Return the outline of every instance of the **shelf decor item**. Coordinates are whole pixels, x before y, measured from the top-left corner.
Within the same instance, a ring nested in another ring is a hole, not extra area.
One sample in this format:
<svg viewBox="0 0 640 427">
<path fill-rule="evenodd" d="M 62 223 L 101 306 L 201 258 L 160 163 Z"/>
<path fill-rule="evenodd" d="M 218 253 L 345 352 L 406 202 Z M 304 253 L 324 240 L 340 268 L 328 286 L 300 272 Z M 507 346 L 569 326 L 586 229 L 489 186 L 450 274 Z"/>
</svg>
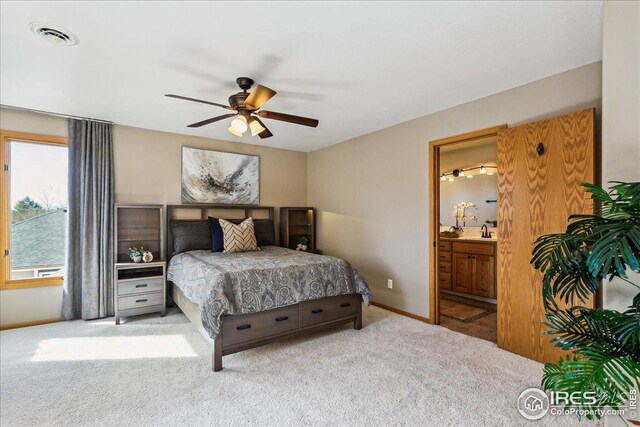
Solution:
<svg viewBox="0 0 640 427">
<path fill-rule="evenodd" d="M 574 395 L 589 392 L 593 399 L 584 399 L 572 407 L 585 411 L 587 419 L 602 417 L 598 410 L 608 407 L 617 409 L 631 401 L 639 385 L 640 369 L 640 284 L 630 272 L 640 273 L 640 182 L 614 182 L 609 192 L 595 185 L 582 183 L 596 205 L 596 215 L 571 215 L 565 233 L 543 235 L 536 240 L 531 262 L 536 269 L 544 273 L 541 290 L 545 311 L 547 334 L 552 335 L 551 343 L 571 353 L 559 360 L 557 364 L 545 364 L 542 382 L 544 389 Z M 605 279 L 619 281 L 618 286 L 626 285 L 635 288 L 636 294 L 625 312 L 608 309 L 592 309 L 582 306 L 594 295 Z"/>
<path fill-rule="evenodd" d="M 201 203 L 251 205 L 259 205 L 260 175 L 260 160 L 259 156 L 216 151 L 186 147 L 182 147 L 182 163 L 181 196 L 183 203 Z"/>
<path fill-rule="evenodd" d="M 142 247 L 139 249 L 135 247 L 131 247 L 133 248 L 128 248 L 129 255 L 132 261 L 136 263 L 137 263 L 141 262 L 142 258 L 143 250 L 144 248 Z"/>
<path fill-rule="evenodd" d="M 462 229 L 460 228 L 450 227 L 448 230 L 440 232 L 441 237 L 450 238 L 458 238 L 460 237 L 462 233 Z"/>
<path fill-rule="evenodd" d="M 146 252 L 143 252 L 142 259 L 145 263 L 148 263 L 153 261 L 153 256 L 152 252 L 148 251 L 144 251 Z"/>
<path fill-rule="evenodd" d="M 301 251 L 307 251 L 308 247 L 309 240 L 308 238 L 303 236 L 303 237 L 300 238 L 300 243 L 297 245 L 296 250 Z"/>
<path fill-rule="evenodd" d="M 462 202 L 457 205 L 453 207 L 453 216 L 456 222 L 455 229 L 461 229 L 459 223 L 462 222 L 462 227 L 466 226 L 466 221 L 477 221 L 477 217 L 476 217 L 471 213 L 467 210 L 473 209 L 477 209 L 476 204 L 469 202 Z"/>
</svg>

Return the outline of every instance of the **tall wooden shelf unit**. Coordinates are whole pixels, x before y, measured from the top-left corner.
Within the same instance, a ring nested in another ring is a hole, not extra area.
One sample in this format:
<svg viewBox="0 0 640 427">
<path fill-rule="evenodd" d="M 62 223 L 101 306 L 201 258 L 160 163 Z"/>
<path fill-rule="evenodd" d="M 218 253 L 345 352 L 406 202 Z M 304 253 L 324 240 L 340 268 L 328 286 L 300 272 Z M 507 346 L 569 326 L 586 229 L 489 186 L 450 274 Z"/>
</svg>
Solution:
<svg viewBox="0 0 640 427">
<path fill-rule="evenodd" d="M 155 261 L 163 261 L 165 252 L 164 249 L 164 240 L 163 205 L 139 205 L 115 204 L 115 211 L 115 263 L 131 262 L 128 252 L 129 247 L 138 247 L 142 246 L 148 251 L 152 252 Z"/>
<path fill-rule="evenodd" d="M 120 318 L 155 312 L 159 312 L 164 316 L 166 309 L 166 263 L 164 258 L 165 250 L 165 235 L 162 205 L 134 205 L 116 204 L 115 209 L 114 284 L 115 321 L 117 326 L 120 322 Z M 142 247 L 152 253 L 154 258 L 152 262 L 147 263 L 143 262 L 135 263 L 129 258 L 128 247 Z"/>
<path fill-rule="evenodd" d="M 312 207 L 280 207 L 280 245 L 295 250 L 302 237 L 306 237 L 309 241 L 308 246 L 308 252 L 316 252 L 315 225 L 315 209 Z"/>
</svg>

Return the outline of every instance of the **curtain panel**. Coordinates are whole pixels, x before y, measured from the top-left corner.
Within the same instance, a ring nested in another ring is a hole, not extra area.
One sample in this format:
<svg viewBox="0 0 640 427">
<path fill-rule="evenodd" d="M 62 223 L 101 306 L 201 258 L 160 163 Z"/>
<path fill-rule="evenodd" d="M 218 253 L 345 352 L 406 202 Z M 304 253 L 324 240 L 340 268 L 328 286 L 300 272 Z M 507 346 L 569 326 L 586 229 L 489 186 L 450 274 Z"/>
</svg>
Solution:
<svg viewBox="0 0 640 427">
<path fill-rule="evenodd" d="M 113 288 L 113 212 L 114 192 L 112 124 L 87 120 L 69 119 L 68 147 L 68 185 L 69 193 L 67 250 L 66 255 L 66 271 L 63 296 L 62 317 L 66 320 L 81 318 L 85 320 L 106 317 L 114 314 Z"/>
</svg>

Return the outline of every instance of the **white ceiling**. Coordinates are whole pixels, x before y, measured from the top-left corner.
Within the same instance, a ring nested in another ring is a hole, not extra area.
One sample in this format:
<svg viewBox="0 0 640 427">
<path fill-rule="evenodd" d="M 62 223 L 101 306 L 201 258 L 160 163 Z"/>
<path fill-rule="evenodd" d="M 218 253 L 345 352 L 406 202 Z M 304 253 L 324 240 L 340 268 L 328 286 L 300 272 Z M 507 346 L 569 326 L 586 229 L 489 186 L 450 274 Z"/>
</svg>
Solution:
<svg viewBox="0 0 640 427">
<path fill-rule="evenodd" d="M 596 1 L 568 2 L 393 2 L 0 2 L 0 104 L 110 120 L 125 125 L 235 141 L 239 140 L 226 131 L 227 123 L 220 122 L 197 129 L 188 129 L 185 125 L 227 112 L 223 109 L 163 97 L 167 92 L 224 103 L 237 90 L 234 78 L 245 75 L 279 92 L 263 109 L 320 119 L 317 129 L 264 120 L 275 136 L 266 140 L 244 137 L 240 141 L 304 151 L 310 151 L 574 68 L 601 60 L 602 3 Z M 54 46 L 30 32 L 28 24 L 35 21 L 58 25 L 76 34 L 81 42 L 75 47 Z"/>
</svg>

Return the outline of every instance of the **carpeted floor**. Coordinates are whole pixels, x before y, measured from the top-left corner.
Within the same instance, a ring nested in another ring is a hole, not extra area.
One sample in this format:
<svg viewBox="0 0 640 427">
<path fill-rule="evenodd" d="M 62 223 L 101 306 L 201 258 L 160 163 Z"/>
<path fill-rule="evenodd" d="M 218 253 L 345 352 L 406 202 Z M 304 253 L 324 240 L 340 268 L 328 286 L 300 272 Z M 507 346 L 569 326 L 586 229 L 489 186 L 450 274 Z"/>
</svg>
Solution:
<svg viewBox="0 0 640 427">
<path fill-rule="evenodd" d="M 0 332 L 0 421 L 3 426 L 51 425 L 140 426 L 268 425 L 287 426 L 312 425 L 435 425 L 439 426 L 528 425 L 516 410 L 515 401 L 522 390 L 539 384 L 542 365 L 496 348 L 495 344 L 417 321 L 374 307 L 364 309 L 364 329 L 356 331 L 347 326 L 333 331 L 280 343 L 224 357 L 224 371 L 212 373 L 209 346 L 179 311 L 173 311 L 163 318 L 155 316 L 133 318 L 130 322 L 116 327 L 112 319 L 88 322 L 76 321 Z M 575 418 L 547 416 L 537 425 L 574 425 Z"/>
</svg>

